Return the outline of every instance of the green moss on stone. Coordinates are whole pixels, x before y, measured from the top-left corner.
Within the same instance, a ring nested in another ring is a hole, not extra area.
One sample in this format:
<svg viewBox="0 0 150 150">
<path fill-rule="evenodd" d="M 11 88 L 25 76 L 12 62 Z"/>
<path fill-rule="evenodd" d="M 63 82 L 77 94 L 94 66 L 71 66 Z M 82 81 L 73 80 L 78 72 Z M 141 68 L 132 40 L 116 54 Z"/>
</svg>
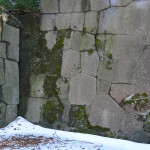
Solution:
<svg viewBox="0 0 150 150">
<path fill-rule="evenodd" d="M 108 58 L 111 59 L 113 58 L 112 54 L 110 53 L 109 52 Z"/>
<path fill-rule="evenodd" d="M 67 78 L 63 78 L 64 83 L 67 84 L 68 83 L 68 79 Z"/>
<path fill-rule="evenodd" d="M 100 39 L 96 38 L 96 42 L 95 43 L 96 49 L 102 49 L 102 43 Z"/>
<path fill-rule="evenodd" d="M 112 66 L 111 61 L 107 61 L 105 67 L 105 69 L 110 70 L 112 70 Z"/>
<path fill-rule="evenodd" d="M 55 25 L 53 30 L 56 31 L 57 31 L 57 27 Z"/>
<path fill-rule="evenodd" d="M 89 55 L 92 55 L 93 53 L 93 49 L 90 49 L 88 52 Z"/>
<path fill-rule="evenodd" d="M 87 31 L 86 27 L 84 27 L 82 33 L 82 35 L 85 35 Z"/>
</svg>

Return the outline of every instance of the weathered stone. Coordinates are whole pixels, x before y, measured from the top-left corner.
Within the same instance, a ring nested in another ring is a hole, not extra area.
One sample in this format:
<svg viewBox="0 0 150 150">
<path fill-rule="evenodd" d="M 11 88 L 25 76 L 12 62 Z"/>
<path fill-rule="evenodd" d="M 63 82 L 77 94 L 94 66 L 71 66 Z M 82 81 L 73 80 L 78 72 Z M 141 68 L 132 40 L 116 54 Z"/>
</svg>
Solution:
<svg viewBox="0 0 150 150">
<path fill-rule="evenodd" d="M 69 83 L 68 82 L 70 82 L 66 79 L 64 79 L 68 81 L 67 82 L 67 83 L 62 82 L 60 88 L 60 98 L 65 99 L 69 98 Z"/>
<path fill-rule="evenodd" d="M 150 8 L 150 4 L 148 0 L 144 0 L 146 1 L 133 1 L 128 7 L 127 5 L 126 12 L 126 19 L 127 17 L 126 24 L 126 32 L 127 34 L 138 35 L 148 35 L 150 32 L 150 23 L 148 19 L 146 18 L 150 18 L 150 12 L 149 14 Z"/>
<path fill-rule="evenodd" d="M 81 65 L 80 64 L 78 65 L 74 65 L 74 67 L 71 73 L 71 78 L 72 78 L 78 74 L 81 73 Z"/>
<path fill-rule="evenodd" d="M 140 60 L 143 59 L 143 60 L 150 59 L 150 46 L 146 46 L 146 48 L 144 49 L 140 58 Z"/>
<path fill-rule="evenodd" d="M 62 64 L 61 75 L 64 77 L 69 78 L 71 76 L 71 72 L 74 68 L 75 65 L 79 65 L 80 63 L 80 53 L 76 51 L 72 50 L 66 50 L 68 51 L 64 51 L 63 54 L 63 59 Z"/>
<path fill-rule="evenodd" d="M 6 104 L 5 104 L 1 102 L 0 103 L 0 127 L 4 127 L 5 123 L 6 115 Z"/>
<path fill-rule="evenodd" d="M 56 42 L 57 34 L 53 31 L 48 32 L 45 36 L 46 41 L 47 39 L 47 47 L 50 49 L 52 49 L 54 46 Z"/>
<path fill-rule="evenodd" d="M 92 125 L 96 125 L 109 128 L 113 131 L 119 131 L 121 128 L 121 123 L 123 118 L 124 112 L 122 108 L 108 95 L 96 95 L 92 104 L 90 113 L 89 118 L 89 120 Z"/>
<path fill-rule="evenodd" d="M 86 75 L 81 73 L 81 74 L 76 75 L 76 76 L 71 79 L 70 85 L 69 100 L 71 104 L 82 105 L 91 105 L 92 102 L 96 94 L 96 78 L 94 77 L 90 77 L 92 76 Z"/>
<path fill-rule="evenodd" d="M 134 0 L 110 0 L 111 6 L 126 6 L 132 2 Z"/>
<path fill-rule="evenodd" d="M 93 76 L 96 76 L 97 72 L 98 64 L 99 60 L 99 56 L 98 56 L 97 52 L 92 50 L 90 54 L 89 52 L 91 51 L 87 52 L 82 52 L 81 55 L 81 67 L 82 73 Z"/>
<path fill-rule="evenodd" d="M 101 79 L 111 83 L 117 83 L 118 81 L 118 62 L 113 60 L 106 60 L 108 59 L 101 61 L 100 60 L 99 65 L 97 75 L 99 79 Z"/>
<path fill-rule="evenodd" d="M 34 123 L 39 123 L 41 114 L 42 108 L 45 102 L 45 100 L 40 98 L 29 98 L 28 101 L 27 111 L 25 117 L 28 121 L 30 121 Z"/>
<path fill-rule="evenodd" d="M 5 79 L 4 74 L 4 67 L 3 60 L 4 59 L 0 58 L 0 85 L 4 84 Z"/>
<path fill-rule="evenodd" d="M 15 27 L 5 24 L 3 27 L 3 29 L 2 40 L 8 42 L 12 44 L 19 45 L 19 29 Z"/>
<path fill-rule="evenodd" d="M 131 134 L 142 129 L 143 125 L 143 122 L 139 121 L 138 120 L 138 116 L 136 114 L 126 113 L 124 116 L 124 118 L 122 124 L 122 129 L 121 130 L 126 133 Z"/>
<path fill-rule="evenodd" d="M 74 0 L 61 0 L 60 3 L 60 13 L 68 13 L 73 12 L 74 8 Z"/>
<path fill-rule="evenodd" d="M 5 79 L 6 83 L 10 83 L 19 84 L 19 72 L 18 63 L 13 61 L 7 60 L 5 60 Z"/>
<path fill-rule="evenodd" d="M 100 11 L 109 7 L 110 7 L 110 5 L 109 0 L 90 0 L 91 11 L 92 10 Z"/>
<path fill-rule="evenodd" d="M 57 14 L 56 17 L 56 26 L 58 30 L 70 28 L 71 22 L 71 14 Z"/>
<path fill-rule="evenodd" d="M 149 95 L 150 95 L 150 90 L 148 82 L 146 85 L 139 85 L 141 84 L 137 85 L 123 84 L 112 84 L 110 94 L 118 103 L 122 103 L 120 102 L 125 98 L 132 96 L 130 95 L 135 95 L 137 93 L 141 94 L 145 93 Z"/>
<path fill-rule="evenodd" d="M 44 83 L 45 75 L 36 75 L 38 76 L 34 75 L 31 75 L 30 78 L 30 96 L 33 97 L 44 97 L 45 96 L 43 87 Z"/>
<path fill-rule="evenodd" d="M 6 103 L 7 104 L 19 104 L 19 85 L 17 84 L 11 83 L 13 84 L 4 84 L 2 87 L 2 101 Z"/>
<path fill-rule="evenodd" d="M 59 0 L 40 0 L 40 9 L 42 13 L 58 13 L 59 11 Z"/>
<path fill-rule="evenodd" d="M 125 8 L 123 7 L 114 7 L 110 8 L 106 10 L 100 12 L 99 28 L 98 32 L 101 33 L 105 33 L 105 32 L 109 33 L 118 34 L 125 34 Z"/>
<path fill-rule="evenodd" d="M 87 12 L 85 18 L 85 22 L 84 27 L 85 27 L 87 32 L 96 34 L 97 33 L 98 25 L 98 12 L 94 11 L 89 11 L 91 12 Z"/>
<path fill-rule="evenodd" d="M 90 0 L 75 0 L 74 3 L 74 12 L 88 11 L 90 8 Z"/>
<path fill-rule="evenodd" d="M 17 105 L 7 105 L 6 112 L 6 123 L 8 124 L 15 120 L 17 117 Z"/>
<path fill-rule="evenodd" d="M 64 48 L 63 46 L 64 50 L 66 50 L 71 49 L 72 37 L 73 37 L 73 33 L 72 31 L 69 39 L 67 38 L 64 39 Z"/>
<path fill-rule="evenodd" d="M 41 16 L 41 27 L 40 25 L 41 30 L 47 30 L 45 31 L 54 30 L 55 24 L 56 15 L 54 14 L 45 14 Z"/>
<path fill-rule="evenodd" d="M 83 27 L 84 21 L 85 13 L 72 13 L 71 26 L 72 29 L 74 30 L 83 31 Z"/>
<path fill-rule="evenodd" d="M 14 60 L 18 62 L 19 62 L 19 46 L 12 44 L 8 44 L 7 49 L 7 58 L 12 59 L 10 60 Z"/>
<path fill-rule="evenodd" d="M 5 58 L 6 58 L 6 43 L 2 43 L 1 41 L 0 46 L 0 57 Z"/>
<path fill-rule="evenodd" d="M 86 50 L 90 50 L 95 48 L 95 36 L 91 34 L 89 34 L 87 33 L 82 35 L 82 33 L 80 32 L 74 32 L 74 34 L 72 40 L 72 49 L 75 50 L 79 51 Z"/>
<path fill-rule="evenodd" d="M 136 70 L 137 60 L 131 59 L 133 60 L 119 60 L 118 63 L 118 68 L 119 82 L 122 83 L 133 83 L 135 82 L 136 74 Z"/>
<path fill-rule="evenodd" d="M 124 35 L 115 35 L 113 39 L 113 43 L 111 47 L 111 52 L 113 56 L 113 59 L 138 59 L 143 51 L 144 47 L 145 49 L 146 43 L 145 38 L 144 36 L 140 36 Z"/>
<path fill-rule="evenodd" d="M 146 38 L 146 44 L 149 45 L 150 45 L 150 35 L 147 35 Z"/>
<path fill-rule="evenodd" d="M 101 80 L 97 78 L 97 94 L 99 95 L 104 94 L 108 94 L 110 90 L 111 84 L 108 82 Z"/>
</svg>

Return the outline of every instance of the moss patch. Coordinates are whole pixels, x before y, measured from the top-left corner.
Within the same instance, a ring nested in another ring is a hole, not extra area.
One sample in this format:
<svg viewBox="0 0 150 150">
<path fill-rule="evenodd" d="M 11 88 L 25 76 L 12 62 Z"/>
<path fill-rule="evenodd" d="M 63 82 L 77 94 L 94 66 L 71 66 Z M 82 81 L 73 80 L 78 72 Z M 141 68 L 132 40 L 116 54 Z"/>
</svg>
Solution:
<svg viewBox="0 0 150 150">
<path fill-rule="evenodd" d="M 2 108 L 0 106 L 0 114 L 2 114 Z"/>
<path fill-rule="evenodd" d="M 86 27 L 84 27 L 82 33 L 82 35 L 85 35 L 87 31 Z"/>
<path fill-rule="evenodd" d="M 100 39 L 96 38 L 96 42 L 95 43 L 96 49 L 102 49 L 102 43 Z"/>
<path fill-rule="evenodd" d="M 110 70 L 112 70 L 112 65 L 111 61 L 107 60 L 109 61 L 106 62 L 105 69 Z"/>
<path fill-rule="evenodd" d="M 92 55 L 94 50 L 92 49 L 91 48 L 88 52 L 89 55 Z"/>
</svg>

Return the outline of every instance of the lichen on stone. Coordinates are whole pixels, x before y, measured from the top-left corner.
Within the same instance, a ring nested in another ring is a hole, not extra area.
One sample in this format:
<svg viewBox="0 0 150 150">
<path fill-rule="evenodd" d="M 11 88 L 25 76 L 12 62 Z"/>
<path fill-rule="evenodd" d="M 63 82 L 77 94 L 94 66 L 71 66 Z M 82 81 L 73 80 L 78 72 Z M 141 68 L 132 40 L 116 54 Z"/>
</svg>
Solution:
<svg viewBox="0 0 150 150">
<path fill-rule="evenodd" d="M 106 62 L 105 69 L 110 70 L 112 70 L 112 64 L 110 60 L 109 60 Z"/>
<path fill-rule="evenodd" d="M 102 43 L 100 39 L 96 38 L 95 45 L 96 49 L 102 49 Z"/>
<path fill-rule="evenodd" d="M 91 50 L 88 50 L 88 54 L 91 55 L 92 55 L 94 50 L 93 49 L 89 49 Z"/>
</svg>

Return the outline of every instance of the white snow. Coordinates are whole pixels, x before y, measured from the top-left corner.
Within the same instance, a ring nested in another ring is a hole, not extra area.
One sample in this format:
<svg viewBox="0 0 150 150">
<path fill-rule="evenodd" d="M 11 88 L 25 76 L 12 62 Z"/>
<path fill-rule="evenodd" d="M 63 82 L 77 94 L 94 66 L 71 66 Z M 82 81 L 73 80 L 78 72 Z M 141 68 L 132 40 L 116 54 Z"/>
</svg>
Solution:
<svg viewBox="0 0 150 150">
<path fill-rule="evenodd" d="M 23 118 L 22 117 L 18 117 L 18 118 L 7 126 L 7 127 L 0 129 L 0 145 L 1 147 L 3 142 L 4 144 L 4 140 L 6 140 L 7 145 L 6 147 L 3 147 L 3 150 L 8 150 L 12 149 L 11 144 L 17 143 L 16 144 L 14 149 L 27 150 L 35 149 L 34 150 L 38 149 L 47 150 L 84 150 L 82 149 L 89 150 L 150 150 L 150 145 L 148 144 L 143 144 L 122 140 L 109 138 L 93 135 L 77 133 L 74 133 L 70 132 L 51 129 L 44 128 L 37 125 L 35 125 L 29 122 Z M 18 141 L 14 138 L 21 138 L 21 137 L 26 140 L 24 142 L 30 139 L 31 140 L 39 139 L 43 139 L 43 142 L 39 143 L 39 144 L 16 147 L 23 141 Z M 50 141 L 46 142 L 46 137 Z M 10 146 L 9 148 L 7 147 L 8 146 Z"/>
</svg>

